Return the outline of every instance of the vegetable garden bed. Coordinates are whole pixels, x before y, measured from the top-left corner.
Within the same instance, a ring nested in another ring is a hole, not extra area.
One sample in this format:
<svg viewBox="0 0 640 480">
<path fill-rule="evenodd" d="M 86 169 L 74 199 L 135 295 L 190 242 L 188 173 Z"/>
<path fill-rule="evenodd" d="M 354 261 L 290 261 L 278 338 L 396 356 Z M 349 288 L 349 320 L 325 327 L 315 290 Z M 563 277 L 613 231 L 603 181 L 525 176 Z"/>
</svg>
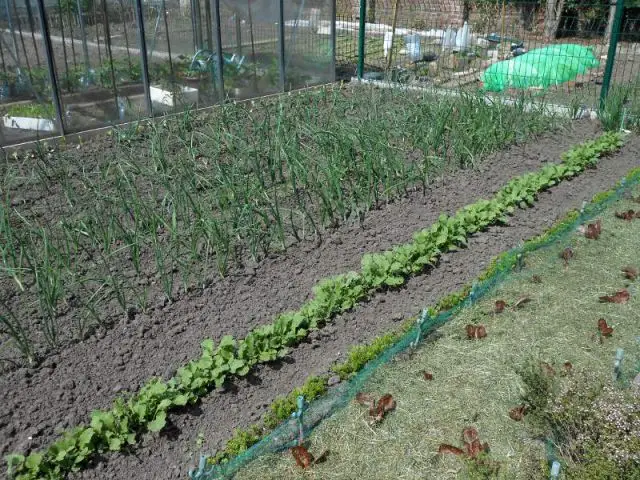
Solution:
<svg viewBox="0 0 640 480">
<path fill-rule="evenodd" d="M 320 110 L 314 94 L 290 97 L 299 114 L 289 125 L 307 125 L 294 140 L 308 150 L 305 159 L 320 159 L 318 152 L 338 152 L 336 145 L 357 145 L 345 159 L 374 161 L 375 148 L 358 149 L 368 137 L 384 140 L 372 144 L 387 161 L 401 153 L 403 169 L 384 180 L 394 189 L 384 188 L 370 203 L 371 190 L 356 182 L 344 189 L 343 204 L 301 203 L 283 194 L 281 206 L 286 213 L 298 206 L 285 234 L 286 256 L 255 251 L 259 264 L 250 259 L 251 247 L 245 231 L 241 232 L 237 258 L 224 268 L 227 278 L 217 280 L 215 257 L 195 259 L 190 275 L 193 287 L 167 295 L 169 277 L 153 271 L 159 260 L 151 242 L 140 258 L 149 264 L 138 278 L 131 253 L 132 238 L 120 240 L 105 257 L 115 264 L 102 271 L 107 279 L 120 279 L 129 299 L 148 291 L 149 307 L 124 311 L 116 298 L 101 301 L 114 313 L 90 338 L 67 344 L 74 321 L 82 321 L 82 302 L 95 297 L 77 294 L 65 297 L 58 315 L 63 349 L 38 367 L 7 372 L 1 380 L 6 401 L 3 453 L 28 450 L 48 444 L 58 429 L 71 427 L 86 419 L 90 409 L 108 407 L 121 390 L 134 390 L 154 374 L 168 379 L 185 360 L 196 357 L 200 340 L 208 335 L 218 341 L 226 333 L 242 339 L 250 329 L 276 314 L 299 307 L 318 279 L 357 267 L 362 252 L 377 251 L 406 241 L 413 231 L 434 223 L 441 211 L 451 211 L 494 192 L 496 186 L 507 182 L 513 174 L 538 168 L 543 161 L 558 161 L 560 153 L 594 130 L 590 124 L 580 124 L 576 130 L 494 156 L 491 161 L 479 161 L 483 154 L 532 130 L 531 126 L 517 125 L 508 108 L 494 118 L 498 126 L 511 128 L 508 133 L 470 114 L 481 107 L 475 103 L 465 116 L 464 104 L 457 105 L 445 131 L 457 133 L 436 139 L 448 145 L 442 165 L 429 163 L 430 179 L 416 173 L 420 151 L 412 144 L 426 139 L 415 130 L 407 130 L 406 116 L 418 113 L 395 92 L 384 98 L 384 109 L 371 109 L 371 94 L 338 91 L 348 103 L 330 103 Z M 164 430 L 175 433 L 175 441 L 153 435 L 143 436 L 136 456 L 114 455 L 93 462 L 85 475 L 117 477 L 152 471 L 154 478 L 182 474 L 201 446 L 210 451 L 231 435 L 231 429 L 255 420 L 275 397 L 300 383 L 308 373 L 321 373 L 352 344 L 368 340 L 393 325 L 394 319 L 413 312 L 423 301 L 424 291 L 416 285 L 431 284 L 427 298 L 437 298 L 473 277 L 487 254 L 531 233 L 581 199 L 559 187 L 560 196 L 537 214 L 535 208 L 518 228 L 495 232 L 496 239 L 454 254 L 416 284 L 411 280 L 404 290 L 383 293 L 353 312 L 338 316 L 334 323 L 289 354 L 294 363 L 285 362 L 257 368 L 248 379 L 227 384 L 223 390 L 204 398 L 203 404 L 178 416 L 170 415 Z M 269 173 L 269 159 L 288 158 L 284 177 L 295 163 L 285 135 L 270 144 L 241 142 L 242 137 L 203 126 L 212 122 L 185 117 L 175 125 L 144 126 L 141 140 L 133 131 L 120 131 L 105 143 L 111 156 L 103 163 L 89 155 L 97 145 L 59 153 L 44 151 L 14 164 L 16 184 L 27 186 L 31 167 L 38 175 L 58 176 L 80 171 L 74 165 L 102 165 L 83 186 L 94 197 L 99 182 L 118 172 L 119 185 L 110 198 L 98 197 L 110 207 L 100 217 L 130 222 L 128 229 L 148 212 L 127 211 L 124 192 L 155 198 L 165 219 L 157 233 L 164 243 L 184 218 L 184 210 L 173 216 L 175 193 L 194 190 L 204 206 L 211 198 L 207 178 L 217 181 L 249 178 L 262 164 Z M 68 211 L 64 194 L 74 193 L 70 184 L 55 187 L 53 198 L 24 188 L 22 196 L 12 194 L 10 207 L 40 218 L 44 210 L 63 218 Z M 277 110 L 258 109 L 248 105 L 257 120 L 248 131 L 266 132 L 265 118 L 271 118 L 269 125 L 285 129 Z M 605 185 L 617 176 L 606 170 L 588 173 L 573 182 L 585 191 Z M 169 196 L 160 191 L 131 189 L 126 179 L 146 180 L 161 177 L 163 189 L 179 185 Z M 266 195 L 286 193 L 286 182 L 273 182 L 268 178 L 258 178 L 250 199 L 259 199 L 260 182 L 270 185 Z M 323 208 L 329 205 L 337 211 L 324 219 L 327 225 L 342 225 L 337 229 L 323 227 L 309 234 L 310 219 L 323 219 Z M 38 298 L 21 304 L 15 292 L 5 297 L 7 306 L 28 305 L 26 312 L 38 311 Z M 452 167 L 471 161 L 481 170 L 441 175 Z M 232 171 L 232 158 L 240 158 L 238 146 L 243 145 L 251 161 Z M 635 161 L 626 155 L 606 160 L 614 171 Z M 335 137 L 325 143 L 310 135 L 308 124 Z M 92 256 L 86 251 L 82 261 L 104 266 L 98 248 Z M 222 110 L 231 126 L 245 110 Z M 184 263 L 174 263 L 169 271 L 180 284 Z M 267 230 L 269 246 L 280 241 L 270 222 Z M 237 187 L 229 189 L 218 209 L 230 204 Z M 314 124 L 310 116 L 311 111 L 329 112 Z M 312 184 L 296 190 L 313 198 Z M 426 196 L 413 187 L 426 179 Z M 372 113 L 360 123 L 357 113 L 367 109 Z M 313 239 L 319 232 L 325 241 L 319 248 Z M 345 178 L 358 179 L 361 173 L 350 171 Z M 24 281 L 28 295 L 38 290 Z M 119 287 L 112 280 L 101 289 Z M 352 121 L 368 130 L 350 127 Z M 209 178 L 211 168 L 220 173 Z M 294 228 L 302 238 L 296 243 Z M 414 108 L 425 113 L 425 104 Z M 308 215 L 300 209 L 308 204 Z"/>
</svg>

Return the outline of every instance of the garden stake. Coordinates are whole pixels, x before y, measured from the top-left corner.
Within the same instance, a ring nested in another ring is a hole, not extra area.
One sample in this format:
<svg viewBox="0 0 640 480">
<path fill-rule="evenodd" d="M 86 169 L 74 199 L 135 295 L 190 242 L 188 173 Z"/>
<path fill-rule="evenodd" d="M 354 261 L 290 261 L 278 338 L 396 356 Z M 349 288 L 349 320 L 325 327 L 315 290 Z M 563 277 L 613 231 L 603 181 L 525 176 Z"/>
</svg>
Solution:
<svg viewBox="0 0 640 480">
<path fill-rule="evenodd" d="M 475 280 L 472 284 L 471 289 L 468 296 L 470 302 L 472 302 L 474 301 L 477 294 L 477 283 Z"/>
<path fill-rule="evenodd" d="M 303 395 L 299 395 L 297 398 L 297 408 L 296 412 L 292 413 L 292 418 L 295 418 L 297 421 L 299 432 L 299 436 L 298 445 L 302 445 L 304 437 L 303 419 L 303 415 L 308 406 Z"/>
<path fill-rule="evenodd" d="M 201 454 L 200 458 L 198 468 L 197 470 L 190 470 L 188 474 L 191 480 L 199 480 L 207 478 L 211 475 L 213 470 L 215 466 L 211 465 L 207 471 L 207 457 Z"/>
<path fill-rule="evenodd" d="M 621 347 L 616 350 L 616 355 L 614 363 L 613 380 L 616 381 L 618 380 L 620 376 L 621 370 L 622 361 L 624 356 L 624 351 Z"/>
<path fill-rule="evenodd" d="M 417 321 L 417 332 L 416 339 L 412 342 L 410 343 L 410 347 L 415 349 L 420 341 L 422 332 L 421 327 L 428 315 L 428 313 L 426 309 L 424 309 L 421 313 L 421 314 Z"/>
</svg>

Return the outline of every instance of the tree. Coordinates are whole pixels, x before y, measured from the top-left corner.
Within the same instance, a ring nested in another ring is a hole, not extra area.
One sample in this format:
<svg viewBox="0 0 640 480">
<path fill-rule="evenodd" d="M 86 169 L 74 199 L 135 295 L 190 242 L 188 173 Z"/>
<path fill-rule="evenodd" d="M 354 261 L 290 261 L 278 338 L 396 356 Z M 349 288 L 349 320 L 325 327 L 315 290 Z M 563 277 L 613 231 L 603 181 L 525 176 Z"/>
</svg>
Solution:
<svg viewBox="0 0 640 480">
<path fill-rule="evenodd" d="M 545 23 L 545 36 L 549 39 L 553 39 L 556 37 L 558 29 L 564 9 L 565 4 L 565 0 L 546 0 Z"/>
<path fill-rule="evenodd" d="M 376 19 L 376 0 L 371 0 L 368 2 L 367 21 L 369 23 L 375 23 Z"/>
<path fill-rule="evenodd" d="M 609 5 L 609 9 L 607 25 L 605 32 L 605 39 L 607 43 L 610 41 L 616 10 L 616 4 L 615 0 L 611 0 Z"/>
</svg>

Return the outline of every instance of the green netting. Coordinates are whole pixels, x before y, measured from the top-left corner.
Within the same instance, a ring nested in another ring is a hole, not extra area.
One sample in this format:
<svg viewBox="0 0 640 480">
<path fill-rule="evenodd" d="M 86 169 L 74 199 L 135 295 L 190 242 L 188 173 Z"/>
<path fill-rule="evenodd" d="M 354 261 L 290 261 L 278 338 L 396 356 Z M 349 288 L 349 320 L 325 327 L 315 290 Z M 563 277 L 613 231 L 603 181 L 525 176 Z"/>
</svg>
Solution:
<svg viewBox="0 0 640 480">
<path fill-rule="evenodd" d="M 510 88 L 524 89 L 532 87 L 546 88 L 573 80 L 578 76 L 599 65 L 598 61 L 594 55 L 591 48 L 573 44 L 559 44 L 533 50 L 518 57 L 493 64 L 483 74 L 482 81 L 485 89 L 489 91 L 500 92 Z"/>
<path fill-rule="evenodd" d="M 399 341 L 370 363 L 348 382 L 340 384 L 323 397 L 306 406 L 300 420 L 295 415 L 289 420 L 284 422 L 269 435 L 245 452 L 224 464 L 208 466 L 206 457 L 202 457 L 198 470 L 188 473 L 193 480 L 208 480 L 230 478 L 240 469 L 260 456 L 281 451 L 297 445 L 301 434 L 306 438 L 321 421 L 348 405 L 358 392 L 362 391 L 364 386 L 379 367 L 385 364 L 398 354 L 422 341 L 429 333 L 446 323 L 462 309 L 469 307 L 494 290 L 496 286 L 508 279 L 511 273 L 521 269 L 522 261 L 526 254 L 540 249 L 555 246 L 564 241 L 581 225 L 601 212 L 620 199 L 640 182 L 640 168 L 624 178 L 615 190 L 606 195 L 600 195 L 598 200 L 584 206 L 582 210 L 569 218 L 541 238 L 529 241 L 499 257 L 489 274 L 480 281 L 474 283 L 468 296 L 456 306 L 450 310 L 431 316 L 424 310 L 413 329 Z"/>
</svg>

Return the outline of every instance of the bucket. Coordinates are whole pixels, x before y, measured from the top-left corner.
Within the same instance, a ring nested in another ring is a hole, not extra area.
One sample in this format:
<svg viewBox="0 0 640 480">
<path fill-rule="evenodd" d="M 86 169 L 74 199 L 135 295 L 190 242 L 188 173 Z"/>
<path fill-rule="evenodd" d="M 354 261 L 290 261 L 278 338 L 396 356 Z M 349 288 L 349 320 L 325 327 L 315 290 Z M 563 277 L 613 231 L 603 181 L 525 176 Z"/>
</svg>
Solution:
<svg viewBox="0 0 640 480">
<path fill-rule="evenodd" d="M 406 49 L 408 58 L 412 61 L 416 61 L 421 59 L 422 55 L 421 54 L 420 36 L 416 34 L 406 35 L 405 38 Z"/>
</svg>

